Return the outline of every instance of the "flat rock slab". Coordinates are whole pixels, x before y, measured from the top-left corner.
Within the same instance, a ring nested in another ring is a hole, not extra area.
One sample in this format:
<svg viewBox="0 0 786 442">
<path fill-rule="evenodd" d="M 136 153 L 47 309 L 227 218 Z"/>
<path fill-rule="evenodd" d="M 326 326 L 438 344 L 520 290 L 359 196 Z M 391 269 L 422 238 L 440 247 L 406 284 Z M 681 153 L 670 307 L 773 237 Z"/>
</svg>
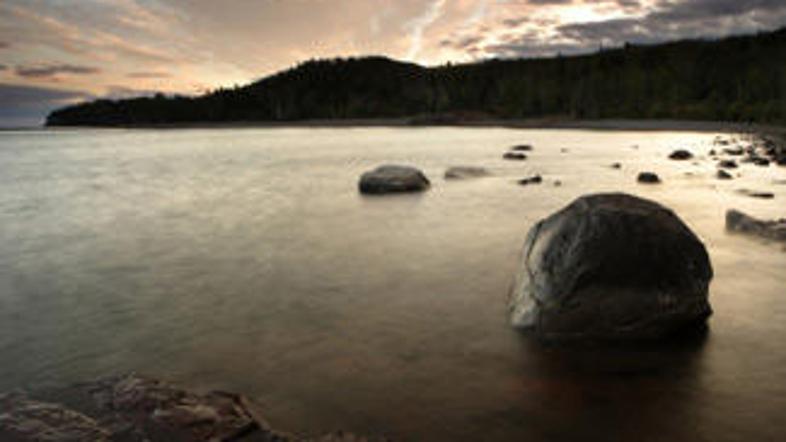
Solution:
<svg viewBox="0 0 786 442">
<path fill-rule="evenodd" d="M 526 154 L 518 152 L 507 152 L 503 155 L 503 159 L 507 160 L 520 161 L 526 160 L 528 158 Z"/>
<path fill-rule="evenodd" d="M 445 179 L 468 179 L 485 177 L 490 175 L 490 172 L 486 169 L 481 167 L 469 166 L 458 166 L 454 167 L 451 167 L 445 171 Z"/>
<path fill-rule="evenodd" d="M 369 440 L 347 433 L 334 433 L 310 439 L 304 439 L 272 430 L 260 416 L 259 406 L 243 396 L 219 391 L 199 394 L 156 379 L 134 375 L 123 375 L 65 387 L 27 392 L 18 392 L 0 396 L 0 441 L 7 442 L 173 442 L 218 441 L 246 442 L 303 441 L 307 440 L 344 442 Z"/>
</svg>

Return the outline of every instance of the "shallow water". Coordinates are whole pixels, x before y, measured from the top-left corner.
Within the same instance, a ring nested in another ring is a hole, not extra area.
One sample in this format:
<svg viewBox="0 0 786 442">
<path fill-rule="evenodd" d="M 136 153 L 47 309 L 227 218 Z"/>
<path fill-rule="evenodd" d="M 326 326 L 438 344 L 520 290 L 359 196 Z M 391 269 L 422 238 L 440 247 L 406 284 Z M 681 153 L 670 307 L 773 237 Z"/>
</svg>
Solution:
<svg viewBox="0 0 786 442">
<path fill-rule="evenodd" d="M 672 162 L 665 155 L 679 147 L 705 155 L 716 134 L 553 130 L 368 128 L 364 129 L 108 130 L 0 132 L 0 390 L 42 383 L 63 383 L 134 370 L 194 386 L 243 392 L 263 403 L 271 425 L 305 434 L 341 429 L 405 440 L 777 440 L 786 437 L 786 254 L 781 246 L 724 232 L 724 210 L 735 207 L 764 218 L 786 216 L 786 186 L 771 184 L 786 177 L 786 168 L 743 165 L 739 180 L 717 182 L 712 161 Z M 708 246 L 716 274 L 710 293 L 715 312 L 706 337 L 670 347 L 602 348 L 561 348 L 536 345 L 507 327 L 504 300 L 526 232 L 533 223 L 582 194 L 599 191 L 626 191 L 670 205 Z M 356 193 L 357 177 L 365 170 L 385 162 L 416 164 L 432 178 L 433 189 L 421 195 L 366 198 Z M 451 165 L 483 165 L 495 173 L 491 178 L 445 182 L 441 174 Z M 508 145 L 534 143 L 530 160 L 520 163 L 500 159 Z M 644 169 L 657 171 L 666 182 L 658 187 L 635 184 L 635 175 Z M 757 200 L 734 193 L 739 188 L 773 190 L 775 200 Z M 544 175 L 544 185 L 521 187 L 514 180 L 536 172 Z M 622 170 L 607 167 L 619 160 Z"/>
</svg>

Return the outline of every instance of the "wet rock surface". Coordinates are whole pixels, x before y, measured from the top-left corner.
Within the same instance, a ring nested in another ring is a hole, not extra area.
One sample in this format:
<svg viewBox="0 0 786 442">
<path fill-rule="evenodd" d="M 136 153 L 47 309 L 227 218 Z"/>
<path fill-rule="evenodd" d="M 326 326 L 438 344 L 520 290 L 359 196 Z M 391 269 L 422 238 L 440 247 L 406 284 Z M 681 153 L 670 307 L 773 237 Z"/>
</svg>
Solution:
<svg viewBox="0 0 786 442">
<path fill-rule="evenodd" d="M 607 339 L 622 340 L 663 338 L 679 331 L 701 327 L 712 312 L 708 301 L 708 290 L 713 272 L 705 246 L 672 211 L 654 202 L 624 194 L 596 194 L 582 197 L 562 210 L 537 223 L 529 232 L 509 299 L 510 318 L 513 325 L 546 339 Z"/>
<path fill-rule="evenodd" d="M 135 375 L 124 375 L 61 388 L 53 388 L 37 391 L 11 393 L 0 397 L 0 440 L 7 442 L 31 442 L 36 441 L 59 442 L 83 441 L 112 442 L 159 442 L 223 441 L 252 442 L 293 441 L 362 441 L 369 440 L 350 434 L 336 433 L 307 440 L 273 430 L 261 417 L 259 406 L 243 396 L 220 391 L 198 394 L 159 380 Z"/>
<path fill-rule="evenodd" d="M 782 219 L 770 221 L 760 220 L 737 210 L 732 209 L 727 211 L 726 216 L 726 230 L 756 236 L 767 239 L 779 241 L 786 241 L 786 219 Z"/>
<path fill-rule="evenodd" d="M 411 166 L 393 165 L 383 165 L 371 171 L 366 172 L 361 176 L 359 184 L 359 192 L 366 194 L 379 194 L 413 192 L 419 192 L 427 190 L 430 186 L 430 182 L 423 172 Z"/>
</svg>

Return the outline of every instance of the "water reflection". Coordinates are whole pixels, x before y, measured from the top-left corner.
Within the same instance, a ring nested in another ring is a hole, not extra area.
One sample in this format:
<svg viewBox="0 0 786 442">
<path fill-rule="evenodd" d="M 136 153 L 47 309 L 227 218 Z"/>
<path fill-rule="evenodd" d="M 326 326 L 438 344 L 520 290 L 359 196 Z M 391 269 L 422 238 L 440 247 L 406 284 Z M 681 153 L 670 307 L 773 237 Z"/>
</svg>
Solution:
<svg viewBox="0 0 786 442">
<path fill-rule="evenodd" d="M 264 405 L 271 423 L 300 433 L 317 433 L 338 428 L 408 440 L 774 440 L 786 433 L 782 412 L 786 407 L 786 308 L 783 303 L 786 256 L 779 247 L 724 233 L 724 210 L 734 207 L 764 218 L 783 217 L 780 187 L 773 203 L 736 195 L 735 187 L 757 188 L 786 177 L 783 168 L 742 167 L 742 179 L 717 183 L 712 162 L 676 164 L 665 158 L 677 146 L 700 153 L 711 148 L 712 134 L 442 129 L 104 131 L 0 135 L 0 349 L 0 390 L 41 382 L 69 382 L 131 369 L 202 387 L 246 392 Z M 534 222 L 588 191 L 628 191 L 672 207 L 707 245 L 716 273 L 709 298 L 715 310 L 708 334 L 662 346 L 606 347 L 541 346 L 507 326 L 505 298 L 527 230 Z M 420 195 L 367 198 L 357 193 L 357 178 L 363 171 L 388 162 L 418 165 L 432 180 L 432 189 Z M 447 167 L 459 164 L 486 167 L 493 177 L 449 183 L 440 179 Z M 502 161 L 500 153 L 521 142 L 536 145 L 524 165 Z M 661 187 L 637 187 L 635 175 L 646 168 L 665 179 Z M 516 179 L 538 173 L 547 181 L 543 186 L 517 187 Z M 606 167 L 613 162 L 623 163 L 620 171 Z"/>
</svg>

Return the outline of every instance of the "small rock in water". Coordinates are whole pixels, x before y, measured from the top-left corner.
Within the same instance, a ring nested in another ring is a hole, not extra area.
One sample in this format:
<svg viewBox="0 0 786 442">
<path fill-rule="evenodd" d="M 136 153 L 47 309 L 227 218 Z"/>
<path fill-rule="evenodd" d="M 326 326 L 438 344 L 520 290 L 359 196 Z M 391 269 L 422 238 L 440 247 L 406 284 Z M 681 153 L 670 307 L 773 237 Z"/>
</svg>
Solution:
<svg viewBox="0 0 786 442">
<path fill-rule="evenodd" d="M 662 182 L 657 174 L 650 172 L 641 172 L 638 176 L 637 180 L 639 183 L 652 184 L 656 184 Z"/>
<path fill-rule="evenodd" d="M 503 159 L 510 160 L 515 160 L 520 161 L 525 160 L 527 159 L 527 155 L 522 153 L 516 152 L 507 152 L 503 155 Z"/>
<path fill-rule="evenodd" d="M 531 151 L 533 150 L 533 146 L 529 145 L 518 145 L 511 148 L 512 151 Z"/>
<path fill-rule="evenodd" d="M 489 171 L 485 168 L 472 166 L 456 166 L 448 169 L 445 173 L 445 179 L 466 179 L 477 178 L 486 176 L 490 175 Z"/>
<path fill-rule="evenodd" d="M 673 160 L 687 160 L 693 158 L 693 154 L 690 152 L 686 150 L 682 149 L 672 152 L 669 156 L 669 158 Z"/>
<path fill-rule="evenodd" d="M 361 176 L 359 184 L 359 192 L 366 194 L 379 194 L 409 192 L 418 192 L 426 190 L 430 187 L 430 182 L 426 176 L 419 170 L 411 166 L 389 165 L 384 165 L 365 173 Z"/>
<path fill-rule="evenodd" d="M 786 241 L 786 219 L 782 219 L 774 221 L 765 221 L 754 218 L 739 211 L 733 209 L 726 212 L 726 228 L 730 231 L 760 236 L 767 239 L 771 239 L 779 241 Z"/>
<path fill-rule="evenodd" d="M 737 193 L 751 197 L 755 198 L 764 199 L 773 199 L 775 194 L 771 192 L 761 191 L 757 191 L 746 189 L 737 189 Z"/>
<path fill-rule="evenodd" d="M 727 148 L 723 150 L 724 153 L 729 155 L 736 156 L 740 156 L 744 154 L 744 149 L 741 147 L 737 147 L 733 148 Z"/>
<path fill-rule="evenodd" d="M 613 169 L 621 169 L 622 166 L 621 163 L 620 163 L 616 162 L 618 163 L 613 163 L 609 166 Z"/>
<path fill-rule="evenodd" d="M 536 175 L 534 176 L 522 179 L 518 181 L 518 184 L 526 186 L 526 185 L 535 184 L 539 184 L 543 181 L 541 176 L 540 175 Z"/>
<path fill-rule="evenodd" d="M 770 161 L 766 158 L 756 156 L 758 157 L 752 157 L 751 160 L 755 165 L 763 167 L 766 167 L 770 165 Z"/>
<path fill-rule="evenodd" d="M 723 160 L 718 163 L 718 167 L 728 169 L 733 169 L 738 167 L 737 163 L 735 161 L 731 160 Z"/>
<path fill-rule="evenodd" d="M 556 187 L 561 187 L 563 183 L 562 182 L 561 180 L 555 180 L 553 184 Z"/>
<path fill-rule="evenodd" d="M 733 179 L 733 176 L 724 170 L 720 169 L 717 171 L 717 175 L 716 175 L 718 179 L 728 180 Z"/>
</svg>

